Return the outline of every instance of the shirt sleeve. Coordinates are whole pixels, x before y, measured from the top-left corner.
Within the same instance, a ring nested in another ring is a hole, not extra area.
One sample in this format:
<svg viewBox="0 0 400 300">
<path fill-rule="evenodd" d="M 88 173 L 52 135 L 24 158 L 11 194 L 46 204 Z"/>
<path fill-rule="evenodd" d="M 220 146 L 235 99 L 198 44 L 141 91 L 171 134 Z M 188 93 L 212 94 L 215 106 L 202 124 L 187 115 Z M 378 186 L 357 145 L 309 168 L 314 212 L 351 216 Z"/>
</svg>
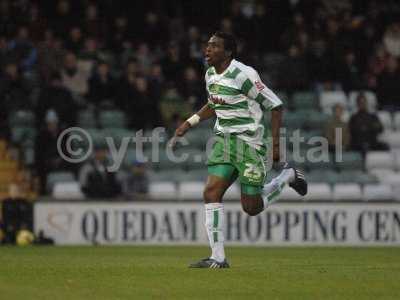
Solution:
<svg viewBox="0 0 400 300">
<path fill-rule="evenodd" d="M 270 110 L 282 105 L 282 102 L 276 94 L 263 83 L 258 74 L 254 69 L 249 69 L 245 74 L 246 78 L 244 78 L 241 88 L 242 93 L 248 97 L 254 100 L 264 107 L 265 109 Z"/>
</svg>

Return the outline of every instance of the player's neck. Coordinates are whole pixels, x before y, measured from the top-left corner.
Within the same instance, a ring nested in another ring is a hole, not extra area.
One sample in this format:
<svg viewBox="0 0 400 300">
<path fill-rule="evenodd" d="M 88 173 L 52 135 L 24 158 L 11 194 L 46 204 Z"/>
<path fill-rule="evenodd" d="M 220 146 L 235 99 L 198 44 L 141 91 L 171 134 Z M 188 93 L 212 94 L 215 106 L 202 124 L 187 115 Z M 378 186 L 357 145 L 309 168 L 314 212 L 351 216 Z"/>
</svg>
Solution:
<svg viewBox="0 0 400 300">
<path fill-rule="evenodd" d="M 221 64 L 217 65 L 214 66 L 215 69 L 217 74 L 220 74 L 224 72 L 229 66 L 232 60 L 230 57 L 229 59 L 222 62 Z"/>
</svg>

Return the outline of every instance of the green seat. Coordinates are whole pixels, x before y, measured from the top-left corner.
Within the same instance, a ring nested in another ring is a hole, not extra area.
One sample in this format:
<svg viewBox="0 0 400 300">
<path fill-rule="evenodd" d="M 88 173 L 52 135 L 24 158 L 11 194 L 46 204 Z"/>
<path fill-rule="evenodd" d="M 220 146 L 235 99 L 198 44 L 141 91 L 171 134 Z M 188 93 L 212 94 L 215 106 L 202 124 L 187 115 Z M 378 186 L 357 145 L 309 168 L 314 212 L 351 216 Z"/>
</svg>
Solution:
<svg viewBox="0 0 400 300">
<path fill-rule="evenodd" d="M 363 168 L 363 159 L 361 153 L 357 152 L 349 151 L 351 152 L 343 152 L 342 155 L 342 161 L 338 162 L 336 162 L 336 165 L 340 171 L 349 170 L 362 170 Z"/>
<path fill-rule="evenodd" d="M 34 127 L 35 125 L 35 116 L 33 112 L 28 110 L 20 110 L 11 114 L 10 118 L 9 119 L 9 124 L 10 128 L 17 127 Z"/>
<path fill-rule="evenodd" d="M 125 115 L 122 111 L 116 110 L 106 110 L 108 111 L 104 111 L 100 112 L 99 117 L 99 123 L 102 128 L 122 128 L 126 127 L 126 119 Z"/>
<path fill-rule="evenodd" d="M 308 182 L 313 183 L 324 183 L 333 184 L 338 183 L 341 175 L 333 170 L 326 170 L 316 169 L 306 174 L 306 178 Z"/>
<path fill-rule="evenodd" d="M 32 146 L 34 145 L 34 141 L 37 133 L 35 128 L 33 127 L 14 127 L 12 128 L 11 129 L 11 141 L 16 144 L 24 146 Z"/>
<path fill-rule="evenodd" d="M 55 184 L 61 182 L 72 182 L 76 181 L 74 174 L 71 172 L 65 172 L 61 171 L 59 172 L 50 172 L 47 176 L 46 188 L 49 193 L 51 193 Z"/>
<path fill-rule="evenodd" d="M 126 139 L 129 147 L 131 143 L 135 142 L 131 139 L 134 137 L 134 133 L 131 131 L 127 129 L 121 128 L 107 128 L 100 131 L 101 135 L 106 139 L 107 138 L 111 138 L 115 145 L 119 148 L 121 144 L 123 139 Z"/>
<path fill-rule="evenodd" d="M 326 124 L 329 120 L 330 117 L 328 115 L 318 111 L 312 110 L 313 111 L 308 111 L 308 117 L 304 125 L 304 127 L 310 129 L 321 128 L 321 129 L 325 128 Z"/>
<path fill-rule="evenodd" d="M 339 173 L 339 176 L 336 182 L 339 183 L 349 183 L 366 184 L 377 183 L 378 181 L 376 177 L 370 174 L 362 172 L 363 171 L 358 170 L 352 171 L 347 170 Z"/>
<path fill-rule="evenodd" d="M 180 161 L 180 156 L 176 153 L 169 150 L 167 153 L 166 149 L 160 149 L 159 153 L 155 153 L 154 158 L 152 154 L 152 149 L 149 149 L 144 151 L 144 153 L 145 157 L 149 160 L 149 165 L 155 170 L 160 170 L 179 169 L 183 169 L 184 167 L 185 161 Z"/>
<path fill-rule="evenodd" d="M 180 178 L 184 177 L 187 173 L 180 169 L 170 169 L 168 170 L 160 170 L 156 172 L 155 171 L 149 172 L 149 181 L 152 182 L 160 182 L 171 181 L 176 183 L 179 182 Z"/>
<path fill-rule="evenodd" d="M 307 121 L 308 117 L 309 117 L 307 112 L 303 111 L 295 112 L 289 112 L 285 111 L 283 115 L 283 126 L 288 129 L 292 129 L 293 130 L 302 128 Z"/>
<path fill-rule="evenodd" d="M 79 127 L 86 128 L 96 128 L 96 118 L 94 112 L 91 110 L 83 110 L 85 111 L 80 111 L 78 114 L 78 118 L 77 123 Z"/>
<path fill-rule="evenodd" d="M 306 169 L 310 170 L 310 171 L 318 169 L 322 169 L 329 170 L 329 169 L 333 170 L 334 168 L 334 164 L 331 158 L 329 157 L 328 161 L 318 161 L 314 162 L 307 160 L 306 159 L 305 166 L 306 164 Z M 317 155 L 314 156 L 318 157 Z"/>
<path fill-rule="evenodd" d="M 297 92 L 293 94 L 292 98 L 293 106 L 295 110 L 309 110 L 314 109 L 318 107 L 318 100 L 316 95 L 312 92 Z"/>
</svg>

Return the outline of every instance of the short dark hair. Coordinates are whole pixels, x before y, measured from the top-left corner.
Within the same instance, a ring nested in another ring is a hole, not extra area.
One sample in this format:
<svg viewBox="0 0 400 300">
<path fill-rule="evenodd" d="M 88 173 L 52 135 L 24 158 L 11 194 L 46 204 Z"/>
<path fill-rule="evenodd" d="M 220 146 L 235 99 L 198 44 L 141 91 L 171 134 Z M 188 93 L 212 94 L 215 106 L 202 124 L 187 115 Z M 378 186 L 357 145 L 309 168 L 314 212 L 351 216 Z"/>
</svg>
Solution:
<svg viewBox="0 0 400 300">
<path fill-rule="evenodd" d="M 220 38 L 224 40 L 224 49 L 228 51 L 231 51 L 231 58 L 235 58 L 237 53 L 237 46 L 235 37 L 231 34 L 225 32 L 219 31 L 218 31 L 214 33 L 214 36 Z"/>
</svg>

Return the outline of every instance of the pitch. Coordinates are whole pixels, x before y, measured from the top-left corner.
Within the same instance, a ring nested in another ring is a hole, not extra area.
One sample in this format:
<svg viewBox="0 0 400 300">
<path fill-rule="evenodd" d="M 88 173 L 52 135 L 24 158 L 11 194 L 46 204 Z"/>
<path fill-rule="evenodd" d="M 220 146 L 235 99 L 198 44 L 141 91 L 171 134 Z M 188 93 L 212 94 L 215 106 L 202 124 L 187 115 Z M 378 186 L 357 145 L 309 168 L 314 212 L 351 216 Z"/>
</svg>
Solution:
<svg viewBox="0 0 400 300">
<path fill-rule="evenodd" d="M 187 269 L 188 263 L 202 257 L 208 253 L 208 247 L 139 247 L 0 247 L 0 299 L 7 299 L 247 299 L 400 299 L 400 289 L 398 281 L 400 277 L 400 252 L 398 248 L 265 248 L 227 247 L 232 269 Z"/>
</svg>

